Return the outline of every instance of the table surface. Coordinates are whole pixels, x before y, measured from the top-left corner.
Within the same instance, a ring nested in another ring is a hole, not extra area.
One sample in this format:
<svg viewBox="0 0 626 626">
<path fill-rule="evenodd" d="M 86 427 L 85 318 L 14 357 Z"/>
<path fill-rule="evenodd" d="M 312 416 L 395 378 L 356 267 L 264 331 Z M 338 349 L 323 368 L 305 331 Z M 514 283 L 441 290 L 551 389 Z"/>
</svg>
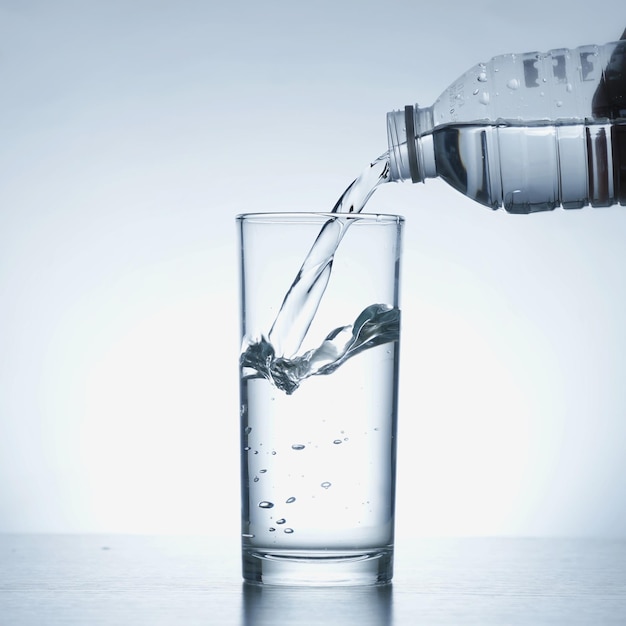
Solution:
<svg viewBox="0 0 626 626">
<path fill-rule="evenodd" d="M 0 535 L 0 622 L 1 626 L 82 624 L 87 625 L 119 624 L 252 626 L 289 624 L 359 626 L 439 624 L 532 624 L 626 624 L 626 539 L 550 539 L 526 538 L 424 539 L 397 543 L 394 584 L 381 587 L 289 588 L 251 586 L 241 583 L 237 541 L 233 538 L 108 535 Z"/>
</svg>

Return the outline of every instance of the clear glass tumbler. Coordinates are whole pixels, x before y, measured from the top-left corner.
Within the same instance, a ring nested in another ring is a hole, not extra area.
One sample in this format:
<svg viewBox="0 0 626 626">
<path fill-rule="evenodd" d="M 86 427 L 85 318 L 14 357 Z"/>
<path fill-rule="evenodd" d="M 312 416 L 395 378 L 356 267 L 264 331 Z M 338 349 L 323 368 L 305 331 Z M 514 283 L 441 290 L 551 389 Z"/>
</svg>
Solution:
<svg viewBox="0 0 626 626">
<path fill-rule="evenodd" d="M 400 329 L 399 282 L 403 218 L 391 215 L 298 213 L 244 214 L 237 217 L 240 239 L 242 353 L 240 359 L 242 542 L 243 576 L 247 582 L 285 585 L 382 584 L 391 581 L 393 568 L 399 333 Z"/>
</svg>

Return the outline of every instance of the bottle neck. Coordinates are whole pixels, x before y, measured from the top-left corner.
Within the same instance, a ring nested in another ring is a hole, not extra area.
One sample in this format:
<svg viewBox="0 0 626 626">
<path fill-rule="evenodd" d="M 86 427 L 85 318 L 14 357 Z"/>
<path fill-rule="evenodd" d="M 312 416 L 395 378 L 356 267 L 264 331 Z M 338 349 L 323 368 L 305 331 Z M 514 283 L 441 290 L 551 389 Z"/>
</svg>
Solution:
<svg viewBox="0 0 626 626">
<path fill-rule="evenodd" d="M 421 108 L 408 105 L 403 111 L 393 111 L 387 114 L 387 124 L 390 167 L 390 180 L 395 181 L 411 180 L 413 182 L 422 182 L 427 178 L 437 177 L 432 133 L 427 132 L 433 129 L 433 116 L 431 107 Z"/>
</svg>

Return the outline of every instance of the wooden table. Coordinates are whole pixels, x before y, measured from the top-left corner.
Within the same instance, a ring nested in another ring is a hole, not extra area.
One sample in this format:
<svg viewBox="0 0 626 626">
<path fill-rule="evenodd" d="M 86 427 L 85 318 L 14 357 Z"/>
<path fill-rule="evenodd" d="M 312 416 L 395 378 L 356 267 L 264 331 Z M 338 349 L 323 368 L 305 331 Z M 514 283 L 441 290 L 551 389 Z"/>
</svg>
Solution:
<svg viewBox="0 0 626 626">
<path fill-rule="evenodd" d="M 381 587 L 323 588 L 254 587 L 241 583 L 237 538 L 73 535 L 0 535 L 0 626 L 33 626 L 126 624 L 175 625 L 316 625 L 365 626 L 439 624 L 527 624 L 535 626 L 545 624 L 626 624 L 626 539 L 421 539 L 399 542 L 396 547 L 396 571 L 393 585 Z"/>
</svg>

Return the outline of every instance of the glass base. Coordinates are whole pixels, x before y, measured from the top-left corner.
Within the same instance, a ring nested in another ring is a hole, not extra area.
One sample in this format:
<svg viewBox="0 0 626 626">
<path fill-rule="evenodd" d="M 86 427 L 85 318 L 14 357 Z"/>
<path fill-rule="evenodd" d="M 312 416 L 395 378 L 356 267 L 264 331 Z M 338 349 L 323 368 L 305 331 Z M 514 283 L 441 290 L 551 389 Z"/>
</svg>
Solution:
<svg viewBox="0 0 626 626">
<path fill-rule="evenodd" d="M 287 551 L 277 550 L 267 551 L 258 549 L 244 548 L 242 555 L 244 580 L 249 583 L 258 584 L 300 586 L 331 586 L 382 585 L 391 582 L 393 574 L 393 547 L 386 547 L 380 549 L 365 551 L 331 551 L 327 550 Z"/>
</svg>

